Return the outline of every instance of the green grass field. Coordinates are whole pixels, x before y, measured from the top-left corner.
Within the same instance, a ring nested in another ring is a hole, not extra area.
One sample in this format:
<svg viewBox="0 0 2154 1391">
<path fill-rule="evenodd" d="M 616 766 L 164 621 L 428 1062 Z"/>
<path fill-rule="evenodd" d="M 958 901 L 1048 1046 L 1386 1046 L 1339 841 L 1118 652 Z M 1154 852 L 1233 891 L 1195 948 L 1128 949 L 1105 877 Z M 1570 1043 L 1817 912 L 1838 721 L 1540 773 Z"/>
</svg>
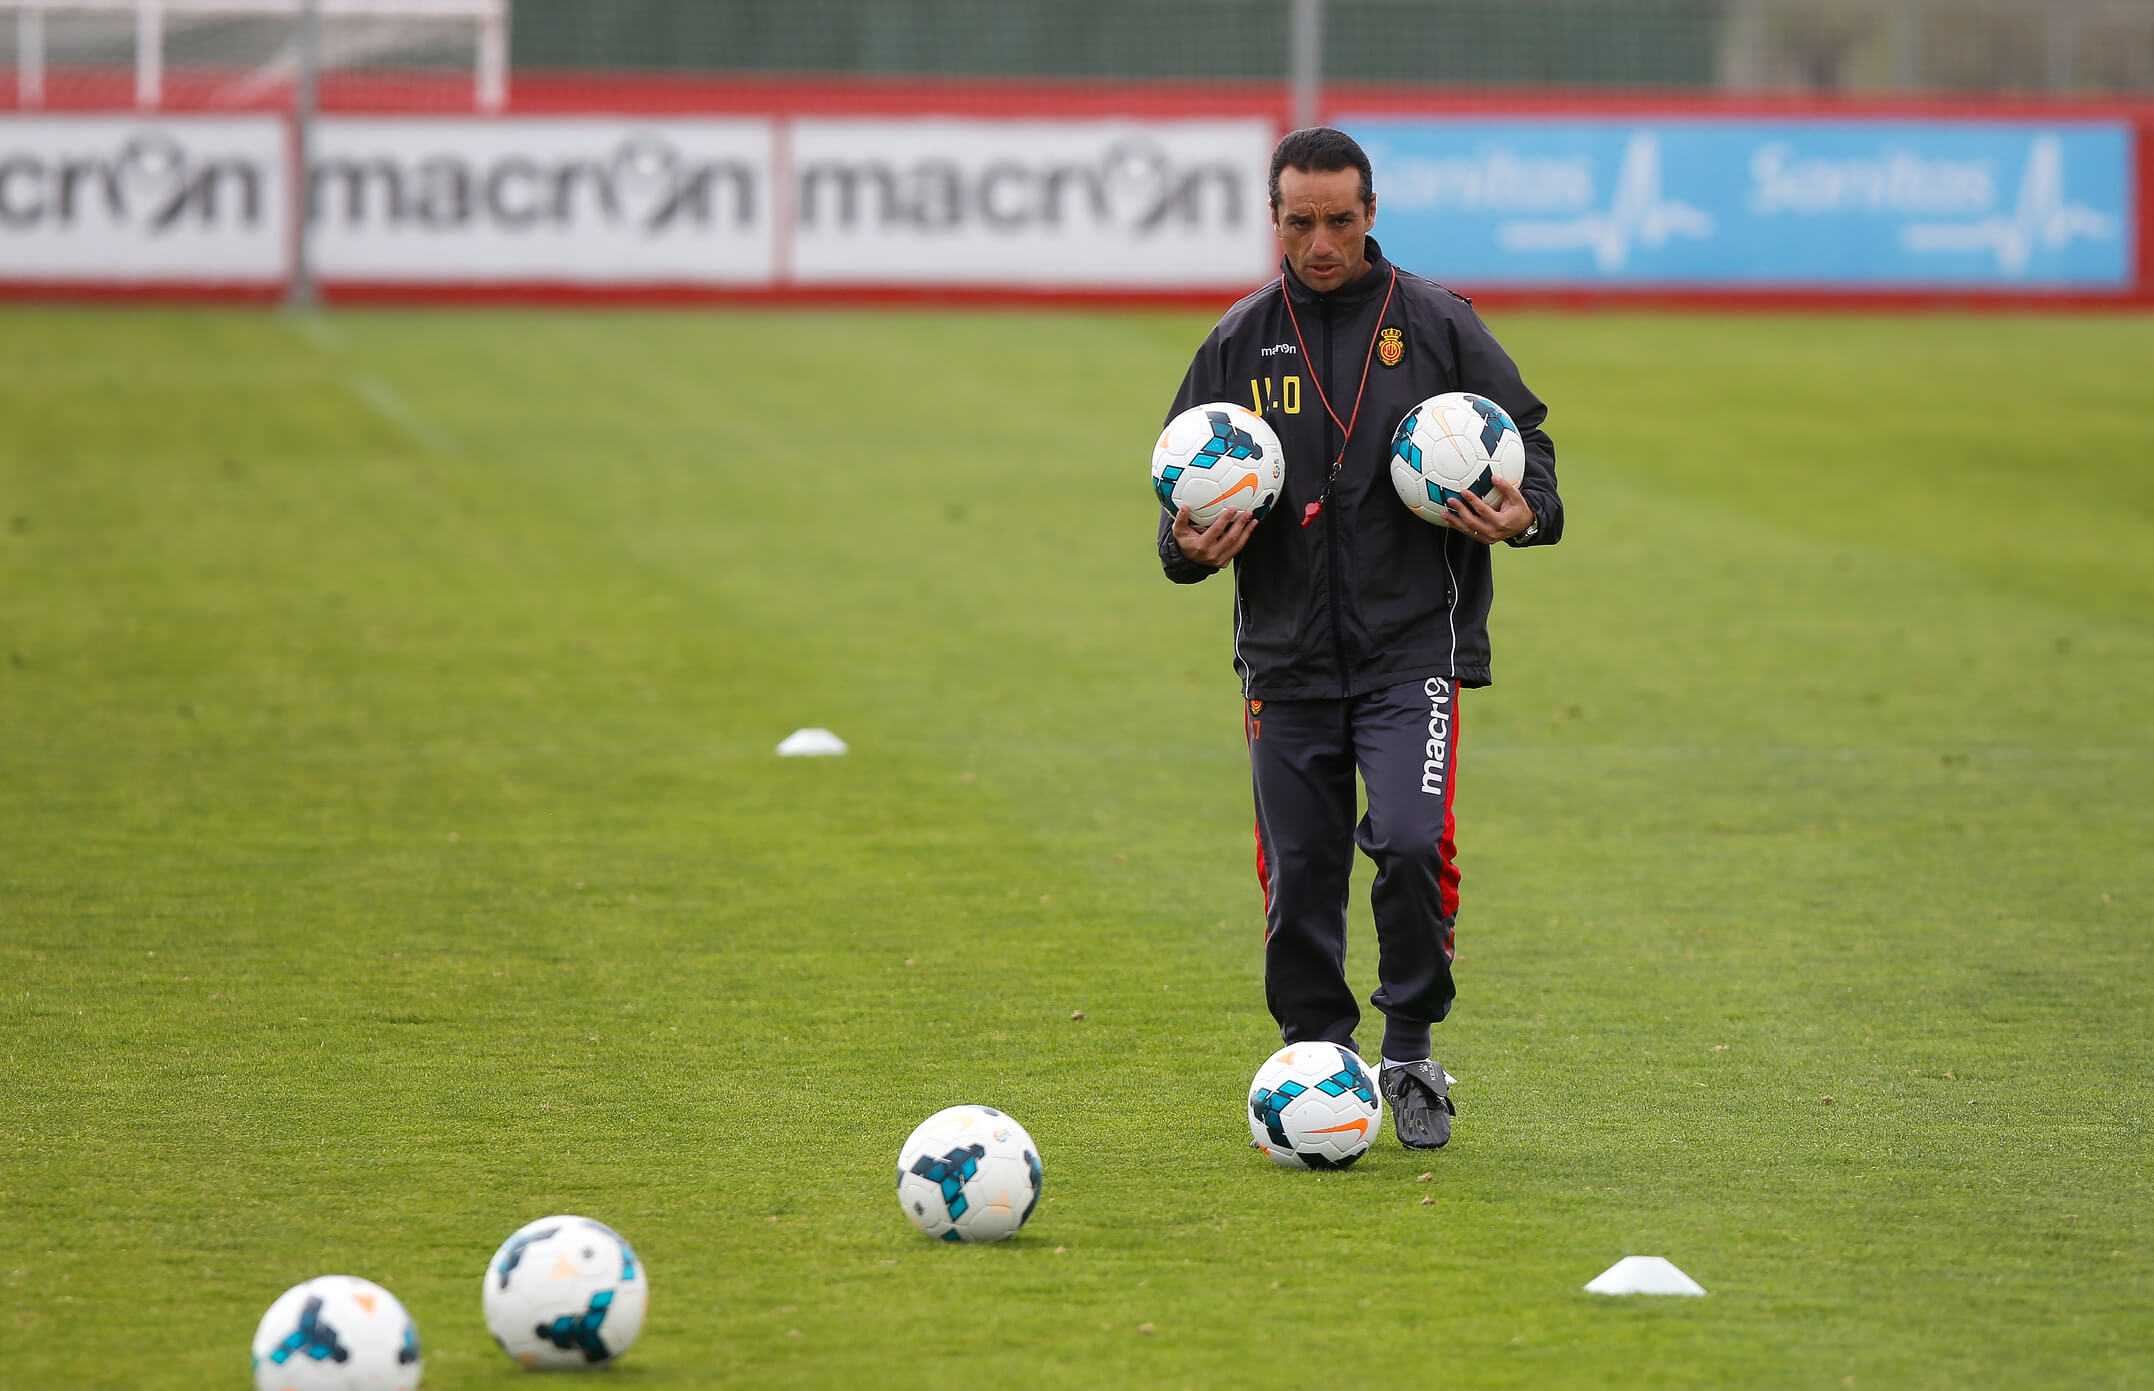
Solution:
<svg viewBox="0 0 2154 1391">
<path fill-rule="evenodd" d="M 1497 685 L 1462 708 L 1460 1004 L 1436 1042 L 1459 1083 L 1459 1138 L 1431 1161 L 1384 1141 L 1349 1174 L 1281 1173 L 1246 1147 L 1243 1089 L 1275 1039 L 1260 996 L 1260 913 L 1224 582 L 1180 590 L 1158 577 L 1143 454 L 1205 318 L 1074 314 L 234 314 L 10 310 L 0 335 L 0 1386 L 31 1389 L 243 1387 L 254 1321 L 288 1284 L 335 1270 L 388 1284 L 418 1319 L 431 1388 L 528 1386 L 480 1323 L 479 1271 L 508 1231 L 548 1211 L 584 1211 L 629 1234 L 652 1273 L 650 1321 L 609 1386 L 2142 1387 L 2154 1379 L 2154 322 L 2142 317 L 1493 316 L 1552 413 L 1570 524 L 1560 548 L 1498 556 Z M 918 1118 L 960 1099 L 1008 1108 L 1042 1143 L 1047 1196 L 1025 1232 L 1002 1247 L 946 1247 L 916 1236 L 890 1194 L 896 1147 Z M 1605 1300 L 1579 1286 L 1629 1253 L 1667 1255 L 1713 1292 L 1704 1300 Z M 838 730 L 851 757 L 780 761 L 772 746 L 805 724 Z"/>
</svg>

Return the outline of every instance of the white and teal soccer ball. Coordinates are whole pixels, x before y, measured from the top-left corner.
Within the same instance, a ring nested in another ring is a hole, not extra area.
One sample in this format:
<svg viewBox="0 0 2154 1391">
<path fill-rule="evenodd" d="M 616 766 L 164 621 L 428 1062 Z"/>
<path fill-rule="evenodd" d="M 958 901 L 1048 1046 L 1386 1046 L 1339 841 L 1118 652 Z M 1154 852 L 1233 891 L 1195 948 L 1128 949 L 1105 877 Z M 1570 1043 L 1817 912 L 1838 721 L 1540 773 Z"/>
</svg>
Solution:
<svg viewBox="0 0 2154 1391">
<path fill-rule="evenodd" d="M 1516 485 L 1524 477 L 1524 442 L 1513 420 L 1503 408 L 1487 398 L 1467 392 L 1449 392 L 1425 400 L 1408 412 L 1394 433 L 1389 466 L 1394 486 L 1405 505 L 1424 520 L 1447 527 L 1451 525 L 1446 509 L 1451 500 L 1467 492 L 1486 500 L 1494 495 L 1496 478 Z"/>
<path fill-rule="evenodd" d="M 419 1385 L 422 1363 L 416 1326 L 399 1301 L 380 1285 L 349 1275 L 328 1275 L 308 1280 L 283 1293 L 262 1317 L 250 1349 L 257 1391 L 411 1391 Z"/>
<path fill-rule="evenodd" d="M 927 1236 L 948 1242 L 992 1242 L 1010 1237 L 1030 1218 L 1039 1200 L 1044 1173 L 1037 1146 L 1024 1128 L 1006 1114 L 986 1106 L 960 1105 L 939 1111 L 920 1124 L 905 1141 L 898 1158 L 897 1197 L 907 1217 Z"/>
<path fill-rule="evenodd" d="M 1227 507 L 1252 512 L 1261 520 L 1276 502 L 1284 483 L 1283 454 L 1277 436 L 1262 419 L 1245 408 L 1224 401 L 1195 406 L 1176 415 L 1161 432 L 1152 454 L 1151 469 L 1154 493 L 1169 513 L 1188 505 L 1194 525 L 1207 528 Z"/>
<path fill-rule="evenodd" d="M 1365 1153 L 1382 1127 L 1383 1110 L 1377 1083 L 1367 1064 L 1350 1049 L 1334 1043 L 1291 1043 L 1275 1052 L 1258 1070 L 1248 1093 L 1252 1142 L 1283 1168 L 1347 1169 Z"/>
<path fill-rule="evenodd" d="M 482 1303 L 486 1325 L 506 1354 L 529 1369 L 598 1368 L 616 1359 L 631 1346 L 640 1332 L 647 1306 L 647 1273 L 631 1246 L 607 1225 L 581 1216 L 557 1215 L 529 1223 L 510 1236 L 495 1253 L 484 1273 Z"/>
</svg>

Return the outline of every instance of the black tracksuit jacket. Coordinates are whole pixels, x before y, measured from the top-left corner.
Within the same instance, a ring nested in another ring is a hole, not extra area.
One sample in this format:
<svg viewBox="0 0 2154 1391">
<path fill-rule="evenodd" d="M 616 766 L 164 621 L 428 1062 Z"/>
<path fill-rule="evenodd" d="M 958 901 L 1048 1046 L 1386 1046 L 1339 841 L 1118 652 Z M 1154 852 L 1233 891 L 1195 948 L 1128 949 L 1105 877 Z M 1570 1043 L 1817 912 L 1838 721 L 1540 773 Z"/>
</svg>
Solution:
<svg viewBox="0 0 2154 1391">
<path fill-rule="evenodd" d="M 1365 243 L 1370 270 L 1349 286 L 1318 294 L 1287 272 L 1230 308 L 1197 352 L 1167 417 L 1213 400 L 1252 404 L 1280 438 L 1285 460 L 1284 491 L 1236 559 L 1235 664 L 1248 699 L 1344 698 L 1436 675 L 1473 688 L 1490 684 L 1489 614 L 1493 592 L 1490 547 L 1411 514 L 1397 495 L 1388 470 L 1392 433 L 1411 407 L 1438 393 L 1464 389 L 1505 408 L 1522 433 L 1527 461 L 1521 489 L 1534 511 L 1538 532 L 1526 545 L 1554 545 L 1564 530 L 1551 441 L 1540 427 L 1548 412 L 1467 301 L 1430 280 L 1402 271 L 1378 322 L 1394 269 L 1373 237 Z M 1191 584 L 1215 572 L 1183 555 L 1172 536 L 1172 514 L 1161 512 L 1158 553 L 1168 579 Z M 1313 524 L 1301 526 L 1305 505 L 1319 498 L 1342 435 L 1311 383 L 1314 373 L 1340 420 L 1353 420 L 1352 437 L 1328 500 Z M 1383 330 L 1398 330 L 1398 365 L 1371 355 L 1372 339 Z M 1352 414 L 1365 360 L 1368 378 L 1357 421 Z"/>
</svg>

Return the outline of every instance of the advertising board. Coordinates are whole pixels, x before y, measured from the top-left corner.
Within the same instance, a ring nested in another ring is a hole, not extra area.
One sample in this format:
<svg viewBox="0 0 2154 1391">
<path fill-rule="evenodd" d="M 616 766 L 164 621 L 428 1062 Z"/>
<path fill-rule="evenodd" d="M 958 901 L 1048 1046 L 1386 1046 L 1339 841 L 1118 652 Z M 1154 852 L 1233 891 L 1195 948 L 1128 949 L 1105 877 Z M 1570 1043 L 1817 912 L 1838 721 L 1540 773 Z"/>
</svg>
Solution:
<svg viewBox="0 0 2154 1391">
<path fill-rule="evenodd" d="M 295 187 L 295 127 L 283 114 L 18 114 L 0 117 L 0 293 L 274 295 L 291 275 L 303 213 L 309 264 L 328 298 L 909 298 L 914 297 L 1223 302 L 1264 279 L 1276 259 L 1265 186 L 1277 121 L 1258 114 L 1100 116 L 1072 98 L 1064 114 L 921 115 L 927 101 L 870 115 L 758 105 L 714 88 L 707 114 L 327 115 L 312 127 L 309 175 Z M 2154 177 L 2154 116 L 2135 108 L 2027 107 L 2007 114 L 1677 109 L 1512 100 L 1505 115 L 1371 99 L 1362 111 L 1332 115 L 1368 148 L 1376 167 L 1379 236 L 1395 260 L 1471 291 L 1704 302 L 1732 299 L 2154 303 L 2154 241 L 2140 206 Z"/>
<path fill-rule="evenodd" d="M 1390 255 L 1437 278 L 1488 286 L 1609 285 L 2045 289 L 2129 289 L 2135 274 L 2134 130 L 2125 122 L 2013 122 L 1910 120 L 1384 119 L 1372 116 L 1342 121 L 1370 153 L 1379 205 L 1378 231 Z"/>
<path fill-rule="evenodd" d="M 285 273 L 290 222 L 284 125 L 271 117 L 157 117 L 68 116 L 11 118 L 0 122 L 0 281 L 43 283 L 275 284 Z"/>
<path fill-rule="evenodd" d="M 618 284 L 763 284 L 773 270 L 773 125 L 768 120 L 508 119 L 339 118 L 319 124 L 308 182 L 314 263 L 325 281 Z"/>
<path fill-rule="evenodd" d="M 796 200 L 788 265 L 801 284 L 930 284 L 951 286 L 1146 287 L 1246 286 L 1263 277 L 1273 256 L 1265 185 L 1274 131 L 1269 121 L 840 120 L 802 118 L 790 129 Z"/>
</svg>

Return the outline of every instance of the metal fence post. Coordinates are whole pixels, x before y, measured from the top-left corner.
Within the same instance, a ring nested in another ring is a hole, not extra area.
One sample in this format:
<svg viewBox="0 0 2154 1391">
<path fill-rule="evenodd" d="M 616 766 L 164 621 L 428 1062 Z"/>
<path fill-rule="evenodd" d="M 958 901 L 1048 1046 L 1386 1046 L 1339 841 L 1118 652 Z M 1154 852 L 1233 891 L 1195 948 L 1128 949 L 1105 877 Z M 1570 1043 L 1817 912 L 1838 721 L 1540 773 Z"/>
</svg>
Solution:
<svg viewBox="0 0 2154 1391">
<path fill-rule="evenodd" d="M 26 5 L 18 11 L 17 70 L 18 105 L 26 108 L 42 106 L 44 98 L 44 11 L 38 5 Z"/>
<path fill-rule="evenodd" d="M 313 136 L 318 109 L 319 21 L 320 0 L 300 0 L 294 38 L 296 69 L 293 109 L 290 277 L 287 284 L 286 305 L 292 309 L 310 309 L 318 302 L 311 258 L 311 175 Z"/>
<path fill-rule="evenodd" d="M 1897 0 L 1889 18 L 1890 78 L 1893 89 L 1903 92 L 1919 90 L 1923 84 L 1923 17 L 1913 0 Z"/>
<path fill-rule="evenodd" d="M 1720 82 L 1724 87 L 1744 91 L 1764 87 L 1766 74 L 1765 47 L 1765 17 L 1762 0 L 1729 0 L 1720 47 L 1719 62 Z"/>
<path fill-rule="evenodd" d="M 161 104 L 163 81 L 164 13 L 162 0 L 137 0 L 135 20 L 135 48 L 136 66 L 135 99 L 138 109 L 154 109 Z"/>
<path fill-rule="evenodd" d="M 1321 109 L 1323 0 L 1291 0 L 1289 68 L 1293 125 L 1298 129 L 1318 125 Z"/>
<path fill-rule="evenodd" d="M 507 100 L 509 64 L 509 14 L 506 0 L 501 0 L 489 8 L 479 21 L 476 60 L 476 104 L 481 111 L 494 112 L 502 110 Z"/>
<path fill-rule="evenodd" d="M 2046 71 L 2048 89 L 2053 92 L 2068 92 L 2075 86 L 2079 37 L 2079 15 L 2074 9 L 2058 6 L 2048 11 L 2046 39 L 2047 56 Z"/>
</svg>

